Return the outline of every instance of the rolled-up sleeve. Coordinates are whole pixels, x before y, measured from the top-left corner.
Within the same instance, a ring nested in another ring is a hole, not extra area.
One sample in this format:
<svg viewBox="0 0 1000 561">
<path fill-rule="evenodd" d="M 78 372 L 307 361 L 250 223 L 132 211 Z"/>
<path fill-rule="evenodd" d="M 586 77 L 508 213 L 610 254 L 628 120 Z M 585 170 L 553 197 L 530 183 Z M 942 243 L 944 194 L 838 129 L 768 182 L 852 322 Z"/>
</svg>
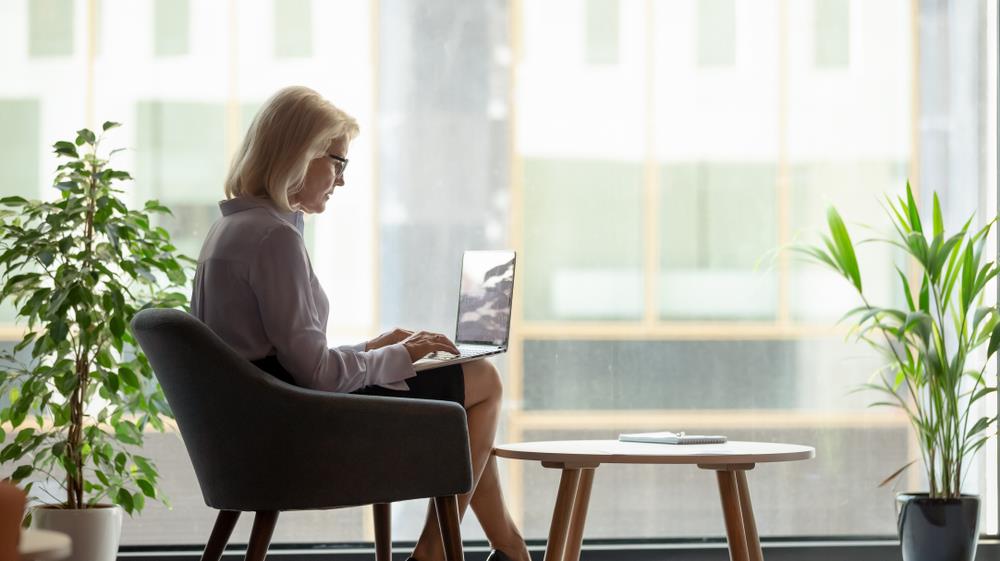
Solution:
<svg viewBox="0 0 1000 561">
<path fill-rule="evenodd" d="M 334 348 L 328 348 L 325 330 L 313 293 L 310 267 L 304 243 L 300 235 L 292 228 L 275 227 L 262 238 L 256 260 L 249 270 L 249 282 L 256 297 L 262 323 L 268 338 L 274 345 L 278 360 L 292 375 L 298 385 L 313 389 L 346 393 L 371 385 L 389 385 L 415 376 L 409 353 L 401 343 L 364 352 L 364 344 Z"/>
</svg>

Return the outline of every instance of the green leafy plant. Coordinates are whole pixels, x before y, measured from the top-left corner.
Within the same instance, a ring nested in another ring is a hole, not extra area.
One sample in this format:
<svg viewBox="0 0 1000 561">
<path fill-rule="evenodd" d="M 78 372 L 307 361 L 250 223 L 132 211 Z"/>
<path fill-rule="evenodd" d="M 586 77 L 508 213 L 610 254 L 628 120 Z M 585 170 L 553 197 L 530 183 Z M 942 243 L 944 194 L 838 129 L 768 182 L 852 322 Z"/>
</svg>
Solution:
<svg viewBox="0 0 1000 561">
<path fill-rule="evenodd" d="M 56 200 L 42 201 L 13 197 L 0 198 L 0 299 L 15 305 L 18 319 L 28 330 L 12 352 L 0 353 L 0 399 L 8 401 L 0 410 L 0 464 L 17 466 L 9 477 L 29 490 L 40 479 L 63 486 L 65 498 L 56 497 L 43 486 L 35 486 L 64 508 L 89 508 L 103 502 L 116 503 L 130 514 L 142 510 L 146 498 L 164 500 L 157 488 L 158 473 L 153 462 L 139 454 L 146 428 L 161 430 L 172 415 L 148 363 L 128 331 L 131 318 L 142 307 L 187 307 L 187 296 L 176 289 L 186 285 L 192 260 L 177 253 L 166 230 L 151 223 L 151 214 L 170 212 L 156 201 L 146 201 L 143 210 L 130 210 L 119 197 L 123 191 L 115 187 L 131 179 L 129 173 L 111 168 L 109 159 L 97 155 L 103 134 L 119 124 L 106 121 L 100 136 L 87 129 L 78 130 L 76 140 L 55 142 L 55 153 L 66 160 L 57 167 L 54 186 L 60 193 Z"/>
<path fill-rule="evenodd" d="M 854 244 L 838 211 L 832 207 L 827 211 L 828 231 L 823 234 L 822 244 L 796 247 L 810 259 L 833 269 L 851 283 L 864 305 L 849 311 L 843 319 L 853 319 L 853 334 L 882 352 L 888 360 L 861 389 L 873 390 L 883 397 L 870 405 L 887 406 L 904 410 L 916 434 L 929 484 L 930 498 L 958 498 L 968 463 L 994 433 L 998 417 L 977 416 L 975 405 L 998 388 L 990 386 L 985 376 L 986 361 L 1000 348 L 1000 313 L 997 306 L 983 306 L 985 288 L 997 275 L 997 261 L 982 257 L 986 240 L 996 218 L 978 230 L 971 230 L 972 216 L 956 234 L 946 234 L 939 199 L 934 193 L 931 230 L 926 230 L 908 182 L 905 197 L 887 198 L 886 209 L 895 231 L 894 238 L 864 241 L 889 244 L 906 254 L 908 271 L 895 266 L 906 307 L 901 309 L 873 305 L 865 295 Z M 914 460 L 887 477 L 883 485 L 898 477 Z M 982 360 L 981 368 L 968 368 L 969 359 Z M 973 356 L 985 344 L 985 354 Z"/>
</svg>

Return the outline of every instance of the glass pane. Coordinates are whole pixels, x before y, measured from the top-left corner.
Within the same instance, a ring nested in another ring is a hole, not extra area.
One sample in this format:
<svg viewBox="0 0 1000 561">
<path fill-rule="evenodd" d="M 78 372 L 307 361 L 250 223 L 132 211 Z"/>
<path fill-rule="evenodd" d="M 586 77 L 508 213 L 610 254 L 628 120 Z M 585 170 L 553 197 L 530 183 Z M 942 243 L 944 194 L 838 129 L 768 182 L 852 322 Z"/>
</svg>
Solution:
<svg viewBox="0 0 1000 561">
<path fill-rule="evenodd" d="M 643 202 L 648 191 L 642 158 L 645 113 L 642 50 L 643 33 L 615 35 L 619 58 L 614 66 L 580 65 L 591 42 L 579 33 L 601 9 L 616 11 L 614 27 L 641 29 L 641 3 L 624 0 L 613 4 L 573 3 L 530 3 L 524 5 L 524 31 L 525 55 L 518 69 L 518 137 L 522 174 L 514 179 L 523 189 L 523 207 L 516 210 L 523 219 L 523 308 L 526 321 L 611 321 L 636 320 L 645 316 L 644 229 Z M 567 21 L 559 41 L 554 41 L 546 22 Z"/>
<path fill-rule="evenodd" d="M 154 54 L 158 57 L 180 56 L 188 54 L 190 50 L 190 33 L 189 0 L 154 0 L 153 6 L 154 42 Z"/>
<path fill-rule="evenodd" d="M 643 303 L 642 293 L 641 170 L 639 166 L 616 162 L 586 161 L 558 161 L 533 159 L 525 162 L 525 238 L 527 250 L 524 255 L 526 314 L 527 319 L 619 320 L 641 318 Z"/>
<path fill-rule="evenodd" d="M 662 318 L 689 319 L 773 319 L 777 312 L 777 274 L 763 264 L 777 245 L 778 237 L 775 165 L 761 163 L 705 162 L 701 163 L 667 165 L 662 168 L 660 258 L 659 311 Z"/>
<path fill-rule="evenodd" d="M 753 410 L 762 409 L 797 410 L 842 408 L 846 406 L 857 409 L 863 402 L 856 397 L 844 398 L 851 385 L 863 383 L 880 363 L 871 351 L 836 340 L 790 340 L 622 341 L 593 340 L 549 341 L 526 341 L 524 350 L 525 410 Z M 734 373 L 734 364 L 740 364 L 739 374 Z"/>
<path fill-rule="evenodd" d="M 698 36 L 698 65 L 704 67 L 723 67 L 735 65 L 736 25 L 735 0 L 697 0 Z"/>
<path fill-rule="evenodd" d="M 147 196 L 155 196 L 166 202 L 181 200 L 200 200 L 204 202 L 218 201 L 218 188 L 224 177 L 226 163 L 223 152 L 225 119 L 223 107 L 219 104 L 157 101 L 143 101 L 138 104 L 138 177 L 142 177 L 142 186 Z"/>
<path fill-rule="evenodd" d="M 38 197 L 40 193 L 40 151 L 42 147 L 39 131 L 40 102 L 34 99 L 0 99 L 0 120 L 6 133 L 0 137 L 0 166 L 4 170 L 0 177 L 0 192 L 6 196 L 15 195 L 26 197 Z"/>
<path fill-rule="evenodd" d="M 849 0 L 815 0 L 815 11 L 813 28 L 815 35 L 815 63 L 818 68 L 843 68 L 848 66 L 850 59 L 850 5 Z"/>
<path fill-rule="evenodd" d="M 903 193 L 907 179 L 920 172 L 912 166 L 914 131 L 912 112 L 915 93 L 910 61 L 914 55 L 906 30 L 894 24 L 878 31 L 885 47 L 872 52 L 857 75 L 817 73 L 807 65 L 792 65 L 789 77 L 789 100 L 787 128 L 790 164 L 788 169 L 790 233 L 798 240 L 816 242 L 816 232 L 825 227 L 827 207 L 833 205 L 840 211 L 856 239 L 888 236 L 892 231 L 882 205 L 885 197 Z M 789 313 L 798 320 L 832 322 L 860 301 L 849 284 L 827 271 L 792 258 L 789 264 Z M 863 280 L 871 302 L 891 306 L 899 298 L 893 253 L 884 244 L 864 244 L 859 253 Z M 880 23 L 894 13 L 901 23 L 910 21 L 909 5 L 902 1 L 893 5 L 853 4 L 858 19 Z M 847 23 L 847 2 L 843 2 L 843 18 L 833 17 L 839 3 L 818 1 L 815 10 L 833 18 L 817 24 L 817 29 Z M 799 5 L 789 13 L 790 24 L 809 21 L 807 5 Z M 947 187 L 928 178 L 928 191 Z M 792 35 L 790 49 L 809 35 Z M 938 159 L 927 153 L 927 163 Z"/>
<path fill-rule="evenodd" d="M 832 203 L 851 225 L 852 235 L 859 240 L 870 237 L 889 237 L 893 232 L 879 200 L 885 195 L 895 196 L 901 193 L 906 181 L 906 162 L 805 162 L 792 165 L 791 217 L 792 231 L 800 232 L 803 242 L 818 243 L 817 233 L 825 224 L 827 209 Z M 836 322 L 846 311 L 862 304 L 850 283 L 826 269 L 796 259 L 791 262 L 790 311 L 796 319 Z M 865 289 L 874 304 L 890 306 L 902 304 L 902 294 L 897 291 L 898 278 L 893 265 L 901 261 L 901 253 L 884 244 L 873 244 L 859 246 L 858 257 Z"/>
<path fill-rule="evenodd" d="M 275 14 L 274 23 L 275 57 L 308 57 L 312 55 L 312 26 L 313 18 L 311 10 L 311 0 L 275 0 L 274 5 Z"/>
<path fill-rule="evenodd" d="M 619 56 L 619 0 L 586 0 L 586 21 L 587 25 L 586 34 L 586 60 L 588 64 L 616 64 Z"/>
<path fill-rule="evenodd" d="M 218 215 L 217 202 L 224 198 L 221 187 L 226 169 L 224 150 L 225 117 L 223 107 L 219 104 L 158 101 L 139 101 L 137 108 L 137 140 L 136 185 L 141 196 L 147 198 L 155 198 L 174 209 L 174 216 L 160 218 L 174 237 L 174 244 L 187 255 L 196 257 L 209 227 Z"/>
<path fill-rule="evenodd" d="M 73 55 L 74 45 L 74 2 L 70 0 L 32 0 L 26 3 L 28 8 L 29 37 L 28 52 L 31 57 L 68 56 Z"/>
<path fill-rule="evenodd" d="M 653 143 L 658 162 L 658 225 L 657 316 L 665 320 L 704 321 L 766 321 L 779 317 L 779 272 L 771 263 L 780 240 L 779 192 L 780 116 L 775 100 L 779 95 L 779 43 L 774 35 L 755 33 L 745 37 L 747 54 L 740 68 L 721 73 L 699 70 L 702 63 L 733 64 L 733 55 L 718 56 L 720 52 L 735 49 L 735 3 L 715 0 L 708 2 L 655 4 L 654 17 L 656 21 L 654 87 L 655 97 Z M 742 15 L 741 29 L 771 29 L 778 16 L 778 3 L 761 2 Z M 722 50 L 706 58 L 706 44 Z M 696 28 L 682 22 L 696 20 Z"/>
<path fill-rule="evenodd" d="M 37 100 L 0 99 L 0 123 L 3 123 L 5 134 L 0 137 L 0 166 L 4 171 L 0 176 L 0 195 L 5 196 L 20 196 L 28 198 L 38 198 L 41 189 L 39 173 L 41 144 L 39 136 L 39 123 L 40 105 Z M 0 324 L 10 324 L 14 319 L 16 310 L 13 304 L 5 301 L 0 303 Z"/>
</svg>

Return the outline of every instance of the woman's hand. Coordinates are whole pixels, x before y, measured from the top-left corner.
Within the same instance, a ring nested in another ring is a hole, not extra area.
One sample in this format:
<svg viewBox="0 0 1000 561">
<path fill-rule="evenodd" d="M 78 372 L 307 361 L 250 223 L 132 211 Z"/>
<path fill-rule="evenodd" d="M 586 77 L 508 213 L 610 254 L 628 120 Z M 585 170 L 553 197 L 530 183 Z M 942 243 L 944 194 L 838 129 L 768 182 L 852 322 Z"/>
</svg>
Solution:
<svg viewBox="0 0 1000 561">
<path fill-rule="evenodd" d="M 399 328 L 396 328 L 388 332 L 382 334 L 366 343 L 365 351 L 368 351 L 380 348 L 401 342 L 414 333 L 411 331 Z"/>
<path fill-rule="evenodd" d="M 445 335 L 421 331 L 413 333 L 403 340 L 403 344 L 409 353 L 412 363 L 420 359 L 433 352 L 442 351 L 454 354 L 460 353 L 453 343 Z"/>
</svg>

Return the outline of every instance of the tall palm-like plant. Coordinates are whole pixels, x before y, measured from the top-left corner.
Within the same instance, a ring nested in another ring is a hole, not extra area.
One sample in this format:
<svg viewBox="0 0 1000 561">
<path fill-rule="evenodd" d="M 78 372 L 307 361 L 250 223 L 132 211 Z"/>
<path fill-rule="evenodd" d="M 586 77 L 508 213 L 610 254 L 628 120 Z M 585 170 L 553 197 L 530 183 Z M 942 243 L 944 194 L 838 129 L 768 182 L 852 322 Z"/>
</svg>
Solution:
<svg viewBox="0 0 1000 561">
<path fill-rule="evenodd" d="M 864 292 L 855 246 L 839 213 L 833 206 L 827 211 L 828 231 L 823 234 L 822 244 L 796 247 L 810 259 L 831 268 L 851 283 L 863 304 L 844 315 L 854 321 L 853 335 L 881 351 L 889 360 L 864 387 L 881 395 L 871 406 L 888 406 L 904 410 L 916 434 L 929 484 L 929 498 L 954 498 L 960 496 L 966 466 L 996 429 L 997 417 L 977 414 L 977 403 L 998 389 L 987 381 L 985 370 L 988 359 L 1000 348 L 1000 313 L 996 305 L 983 305 L 985 288 L 998 274 L 997 260 L 983 257 L 985 242 L 996 218 L 978 230 L 971 229 L 971 216 L 957 233 L 946 234 L 939 199 L 934 193 L 931 230 L 926 230 L 908 182 L 905 197 L 887 198 L 886 209 L 895 231 L 893 238 L 868 240 L 901 249 L 913 265 L 909 273 L 896 266 L 900 287 L 905 298 L 905 309 L 873 305 Z M 897 470 L 884 483 L 893 480 L 917 459 Z M 969 368 L 971 361 L 982 361 L 982 367 Z M 985 344 L 985 356 L 975 354 Z"/>
</svg>

